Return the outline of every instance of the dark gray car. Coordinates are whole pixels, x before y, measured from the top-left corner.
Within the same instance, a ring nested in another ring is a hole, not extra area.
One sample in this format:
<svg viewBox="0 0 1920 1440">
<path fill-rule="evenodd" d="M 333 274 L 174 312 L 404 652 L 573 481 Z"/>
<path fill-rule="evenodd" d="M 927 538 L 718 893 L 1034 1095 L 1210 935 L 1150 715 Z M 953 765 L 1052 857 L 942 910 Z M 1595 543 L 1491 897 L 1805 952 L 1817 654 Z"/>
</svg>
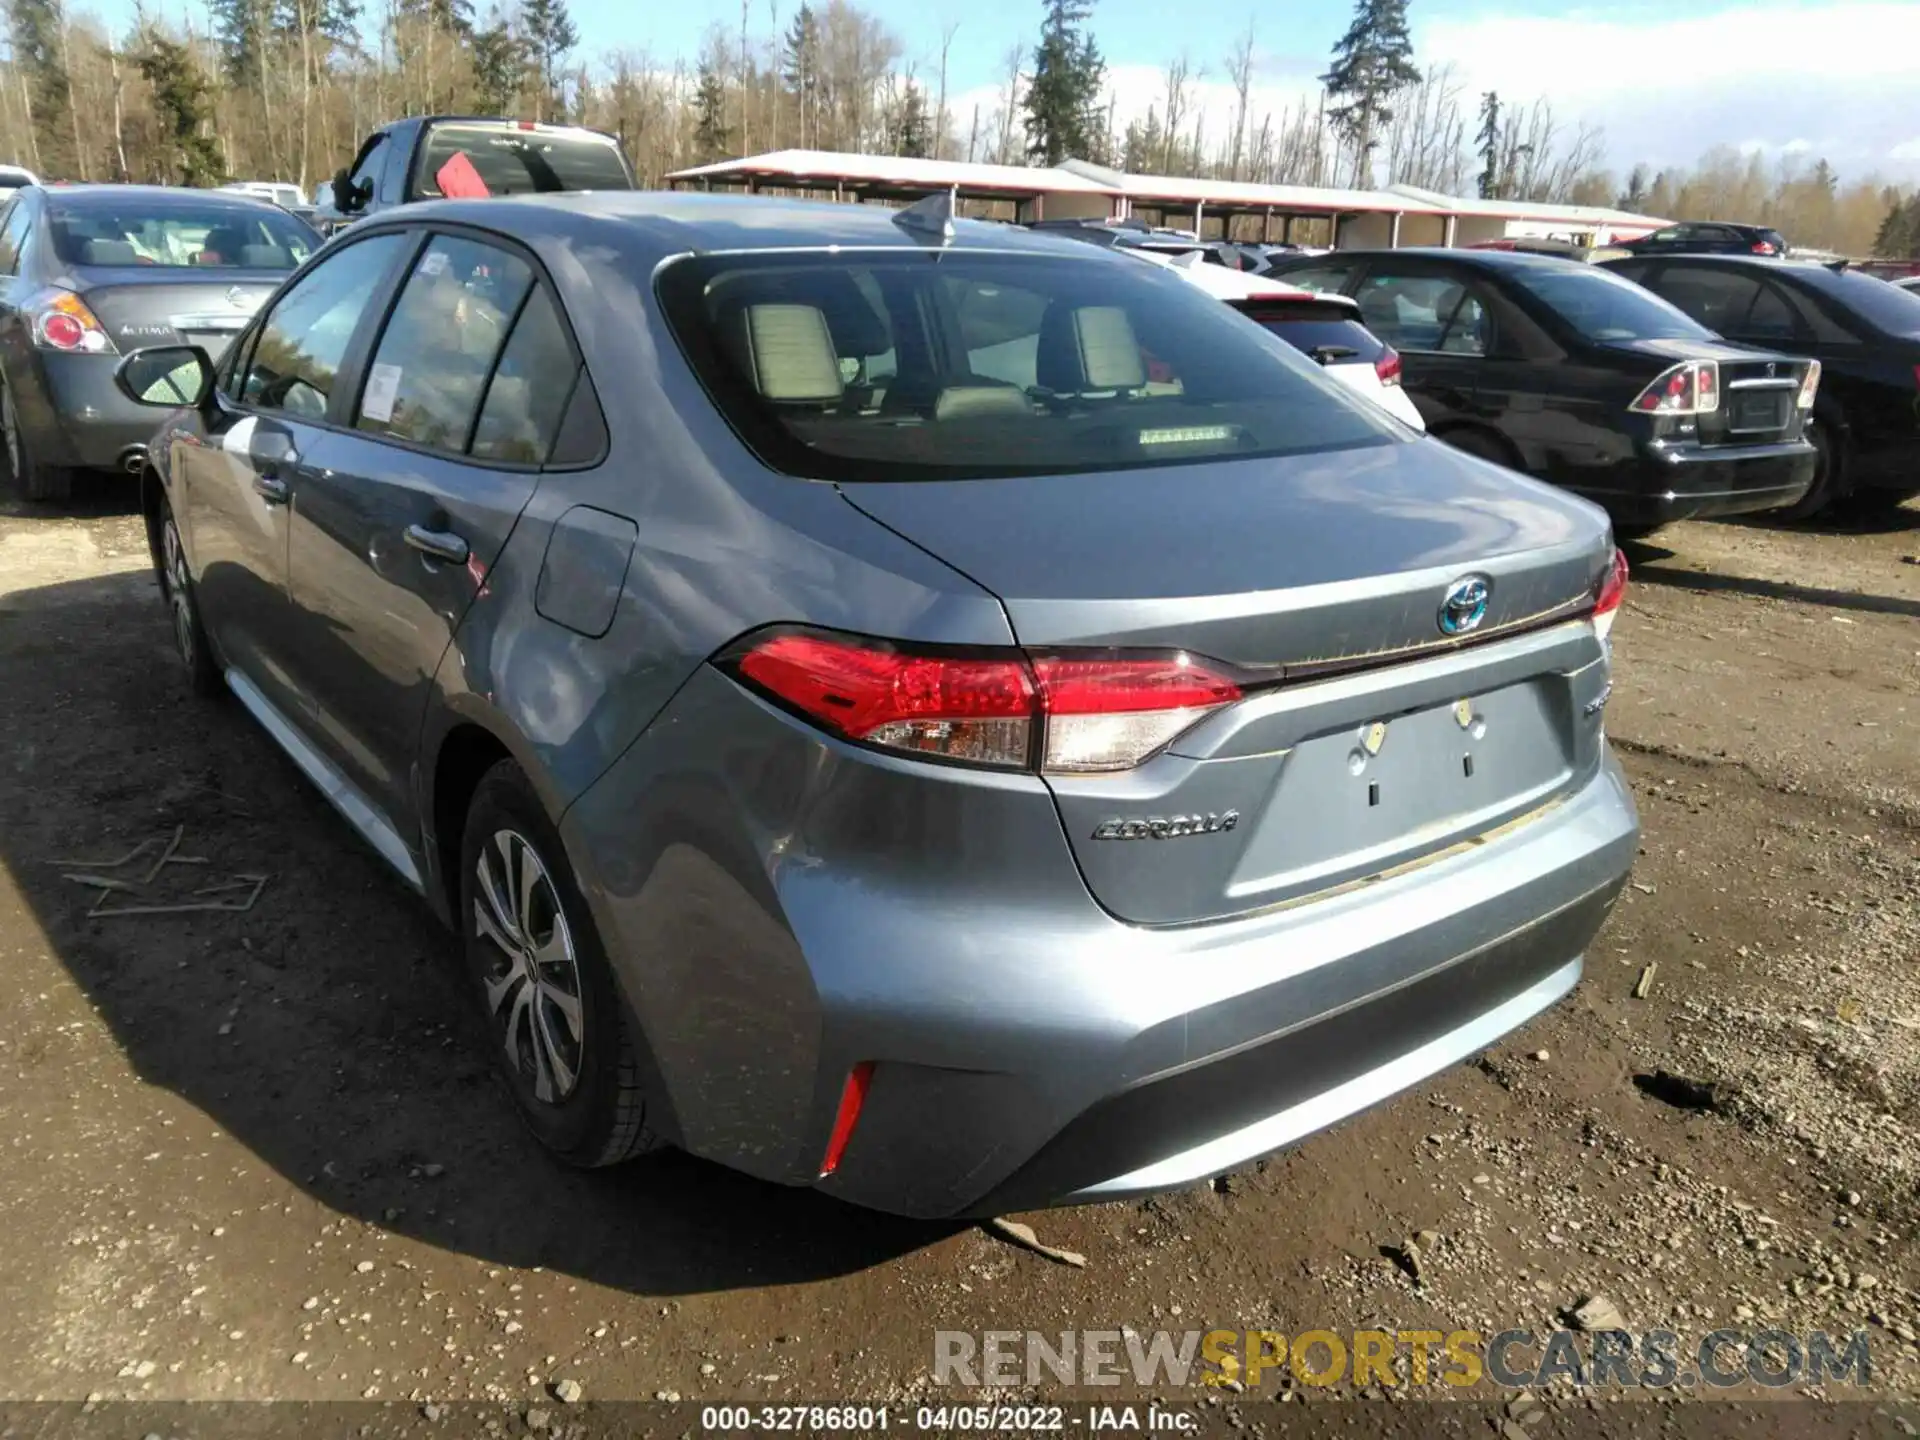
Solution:
<svg viewBox="0 0 1920 1440">
<path fill-rule="evenodd" d="M 120 356 L 143 346 L 190 342 L 217 354 L 286 275 L 319 248 L 318 234 L 271 203 L 236 194 L 124 185 L 24 187 L 0 204 L 0 423 L 13 476 L 29 499 L 64 499 L 77 469 L 140 470 L 153 416 L 123 397 L 112 380 Z"/>
<path fill-rule="evenodd" d="M 538 1137 L 572 1163 L 609 1163 L 664 1141 L 762 1177 L 913 1215 L 963 1214 L 1157 1191 L 1247 1163 L 1470 1055 L 1566 994 L 1636 852 L 1636 812 L 1603 738 L 1610 624 L 1626 577 L 1598 508 L 1412 434 L 1279 341 L 1175 276 L 1104 251 L 1002 227 L 749 198 L 645 194 L 431 204 L 356 225 L 292 280 L 217 368 L 178 348 L 129 359 L 122 381 L 149 402 L 187 401 L 155 439 L 144 500 L 157 564 L 194 685 L 229 688 L 409 885 L 459 931 L 504 1076 Z"/>
</svg>

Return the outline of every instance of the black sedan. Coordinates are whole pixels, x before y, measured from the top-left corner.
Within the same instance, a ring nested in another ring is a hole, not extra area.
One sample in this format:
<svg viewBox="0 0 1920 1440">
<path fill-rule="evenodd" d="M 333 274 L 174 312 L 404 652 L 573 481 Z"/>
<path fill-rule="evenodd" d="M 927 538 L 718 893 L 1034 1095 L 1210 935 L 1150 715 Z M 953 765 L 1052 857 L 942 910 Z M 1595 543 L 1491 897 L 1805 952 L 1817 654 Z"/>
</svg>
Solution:
<svg viewBox="0 0 1920 1440">
<path fill-rule="evenodd" d="M 1403 383 L 1433 434 L 1459 447 L 1572 490 L 1606 507 L 1621 535 L 1644 534 L 1671 520 L 1768 510 L 1800 502 L 1813 480 L 1817 453 L 1801 432 L 1820 381 L 1814 361 L 1732 345 L 1650 293 L 1593 265 L 1521 252 L 1403 249 L 1377 252 L 1341 252 L 1278 264 L 1275 279 L 1357 298 L 1365 326 L 1402 355 Z"/>
<path fill-rule="evenodd" d="M 0 206 L 0 418 L 10 471 L 28 499 L 64 499 L 78 470 L 117 469 L 138 472 L 153 425 L 152 413 L 122 397 L 113 380 L 119 355 L 144 346 L 191 343 L 218 354 L 291 270 L 320 246 L 311 227 L 269 203 L 234 194 L 125 185 L 22 187 Z"/>
<path fill-rule="evenodd" d="M 1817 358 L 1823 367 L 1821 387 L 1807 433 L 1821 454 L 1814 485 L 1791 514 L 1805 516 L 1851 497 L 1864 508 L 1890 507 L 1920 493 L 1920 297 L 1872 276 L 1817 264 L 1749 258 L 1675 256 L 1607 262 L 1610 268 L 1646 286 L 1712 330 L 1732 340 Z"/>
<path fill-rule="evenodd" d="M 1788 244 L 1780 232 L 1769 227 L 1727 222 L 1706 221 L 1682 223 L 1665 227 L 1633 240 L 1619 242 L 1616 247 L 1637 255 L 1670 254 L 1729 254 L 1783 257 L 1789 253 Z"/>
</svg>

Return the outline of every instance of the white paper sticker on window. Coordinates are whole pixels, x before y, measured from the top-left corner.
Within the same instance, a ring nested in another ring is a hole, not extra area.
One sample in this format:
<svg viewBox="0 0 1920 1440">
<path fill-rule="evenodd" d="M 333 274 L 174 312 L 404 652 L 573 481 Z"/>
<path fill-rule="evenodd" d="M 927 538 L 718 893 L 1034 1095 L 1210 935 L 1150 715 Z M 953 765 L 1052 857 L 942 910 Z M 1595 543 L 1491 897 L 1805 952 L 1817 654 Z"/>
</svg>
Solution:
<svg viewBox="0 0 1920 1440">
<path fill-rule="evenodd" d="M 390 364 L 375 364 L 370 368 L 361 408 L 363 417 L 383 423 L 391 421 L 403 372 L 402 367 Z"/>
<path fill-rule="evenodd" d="M 448 256 L 444 251 L 432 250 L 423 259 L 419 267 L 420 273 L 427 276 L 439 276 L 447 270 Z"/>
</svg>

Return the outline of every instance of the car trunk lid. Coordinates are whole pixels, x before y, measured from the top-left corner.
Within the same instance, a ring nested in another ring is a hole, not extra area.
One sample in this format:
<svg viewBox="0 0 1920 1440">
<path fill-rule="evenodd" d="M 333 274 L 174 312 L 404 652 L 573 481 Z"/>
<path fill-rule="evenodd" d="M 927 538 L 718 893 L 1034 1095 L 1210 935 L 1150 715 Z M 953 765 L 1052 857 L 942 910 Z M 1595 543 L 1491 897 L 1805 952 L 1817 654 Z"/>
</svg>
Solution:
<svg viewBox="0 0 1920 1440">
<path fill-rule="evenodd" d="M 1088 885 L 1106 909 L 1134 923 L 1179 924 L 1230 916 L 1366 879 L 1478 837 L 1554 801 L 1599 764 L 1598 704 L 1607 682 L 1603 647 L 1583 615 L 1610 555 L 1605 517 L 1585 503 L 1426 441 L 1273 459 L 1082 475 L 842 487 L 855 506 L 975 579 L 1002 600 L 1019 643 L 1033 653 L 1065 649 L 1179 650 L 1234 667 L 1246 696 L 1208 714 L 1141 766 L 1121 772 L 1047 776 Z M 1440 620 L 1449 596 L 1477 581 L 1487 586 L 1482 615 L 1451 637 Z"/>
<path fill-rule="evenodd" d="M 1809 362 L 1729 343 L 1704 342 L 1693 340 L 1639 340 L 1615 342 L 1610 348 L 1649 360 L 1648 383 L 1670 366 L 1692 360 L 1712 360 L 1717 363 L 1721 399 L 1716 409 L 1696 417 L 1696 438 L 1704 445 L 1753 445 L 1798 439 L 1803 423 L 1796 402 Z"/>
<path fill-rule="evenodd" d="M 121 352 L 159 345 L 200 344 L 216 359 L 285 277 L 279 272 L 229 269 L 212 274 L 201 268 L 142 267 L 76 268 L 77 289 Z"/>
</svg>

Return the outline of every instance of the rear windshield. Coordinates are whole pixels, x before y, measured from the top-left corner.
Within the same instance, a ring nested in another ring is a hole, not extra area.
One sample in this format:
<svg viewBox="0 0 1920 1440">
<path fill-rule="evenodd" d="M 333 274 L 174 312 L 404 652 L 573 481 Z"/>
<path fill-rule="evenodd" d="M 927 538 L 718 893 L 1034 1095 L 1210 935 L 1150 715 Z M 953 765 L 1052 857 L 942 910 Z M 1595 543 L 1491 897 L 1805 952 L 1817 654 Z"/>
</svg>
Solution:
<svg viewBox="0 0 1920 1440">
<path fill-rule="evenodd" d="M 1713 339 L 1715 334 L 1660 297 L 1621 277 L 1589 268 L 1572 268 L 1516 267 L 1506 273 L 1513 283 L 1545 305 L 1585 338 L 1599 342 L 1644 339 Z"/>
<path fill-rule="evenodd" d="M 1817 288 L 1885 333 L 1908 337 L 1920 337 L 1920 295 L 1870 275 L 1848 271 L 1826 276 L 1816 281 Z"/>
<path fill-rule="evenodd" d="M 684 259 L 666 268 L 659 283 L 665 315 L 696 372 L 730 423 L 768 464 L 792 474 L 847 481 L 946 479 L 1120 469 L 1331 450 L 1405 440 L 1387 417 L 1325 377 L 1295 352 L 1187 282 L 1152 267 L 1058 257 L 904 250 L 861 254 L 798 253 Z"/>
<path fill-rule="evenodd" d="M 413 193 L 424 198 L 471 193 L 455 187 L 445 168 L 460 155 L 470 164 L 487 196 L 565 191 L 630 190 L 634 186 L 617 145 L 609 139 L 583 134 L 517 130 L 506 126 L 444 125 L 433 127 L 421 151 Z"/>
<path fill-rule="evenodd" d="M 144 204 L 130 198 L 120 203 L 54 206 L 49 227 L 55 253 L 66 264 L 86 266 L 123 266 L 291 271 L 318 248 L 319 236 L 301 221 L 262 202 L 179 204 Z"/>
<path fill-rule="evenodd" d="M 1252 300 L 1234 302 L 1234 307 L 1320 364 L 1371 363 L 1385 353 L 1388 347 L 1342 307 L 1308 302 L 1266 302 Z"/>
</svg>

